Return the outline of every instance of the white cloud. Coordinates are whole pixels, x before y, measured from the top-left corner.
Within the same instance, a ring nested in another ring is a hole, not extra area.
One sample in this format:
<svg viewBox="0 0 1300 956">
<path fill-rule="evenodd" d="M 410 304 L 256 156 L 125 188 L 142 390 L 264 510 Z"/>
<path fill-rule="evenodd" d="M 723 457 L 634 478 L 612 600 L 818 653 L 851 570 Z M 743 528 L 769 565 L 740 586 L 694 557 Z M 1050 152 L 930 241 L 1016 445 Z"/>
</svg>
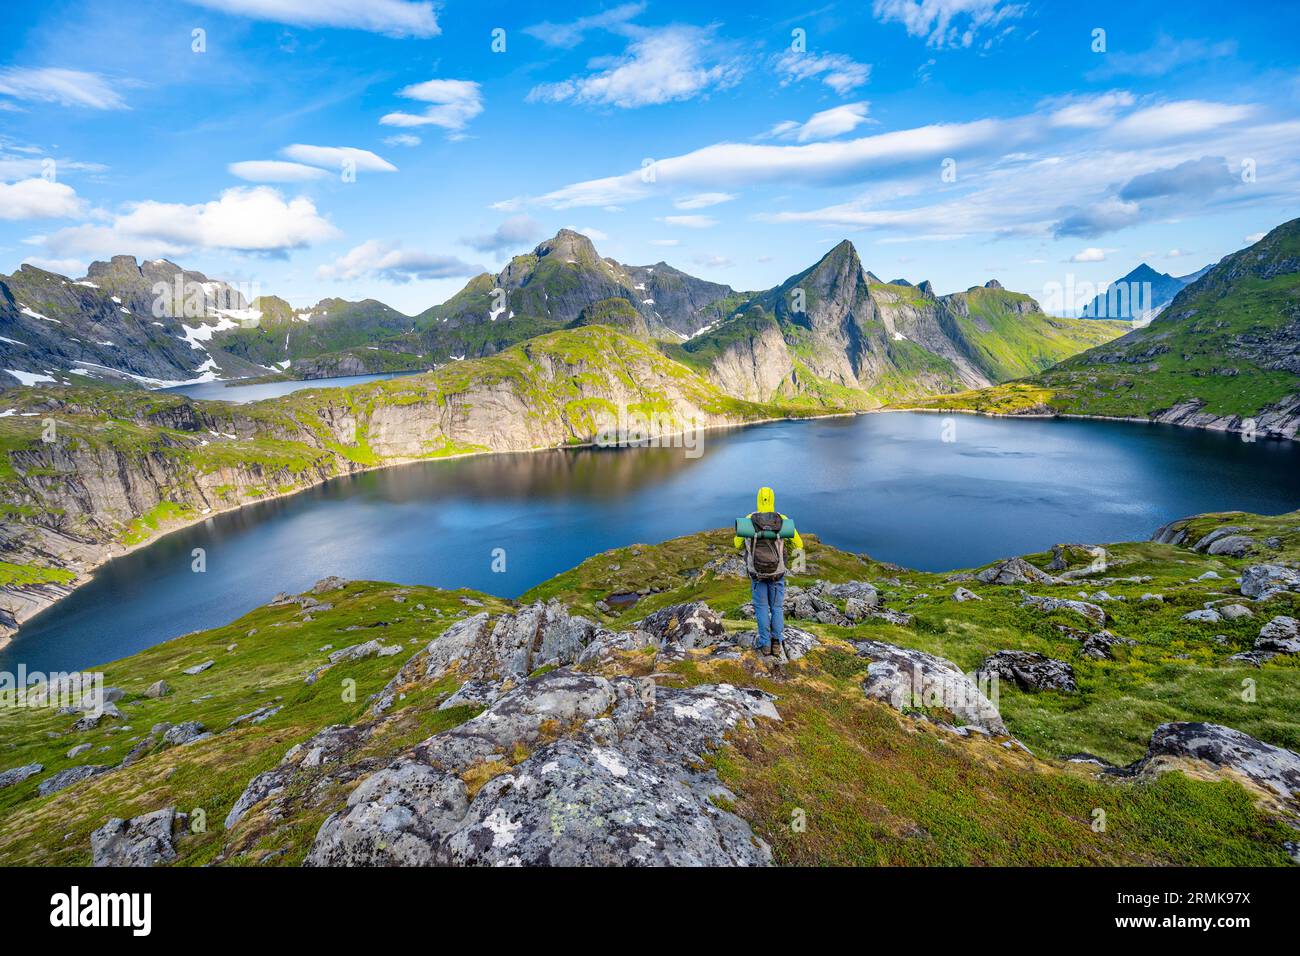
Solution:
<svg viewBox="0 0 1300 956">
<path fill-rule="evenodd" d="M 84 213 L 84 203 L 68 185 L 39 178 L 31 178 L 12 183 L 0 183 L 0 220 L 10 220 L 78 217 Z"/>
<path fill-rule="evenodd" d="M 148 201 L 129 204 L 106 225 L 84 224 L 32 239 L 59 256 L 114 254 L 130 249 L 139 254 L 157 255 L 181 253 L 191 249 L 216 249 L 275 254 L 337 237 L 341 233 L 318 213 L 312 201 L 302 196 L 286 201 L 279 191 L 267 186 L 227 188 L 217 200 L 193 205 Z"/>
<path fill-rule="evenodd" d="M 1209 131 L 1247 119 L 1256 112 L 1255 106 L 1194 100 L 1185 100 L 1161 104 L 1141 109 L 1127 115 L 1115 125 L 1115 132 L 1121 136 L 1136 139 L 1164 139 Z"/>
<path fill-rule="evenodd" d="M 341 170 L 347 164 L 358 172 L 397 172 L 397 167 L 370 151 L 352 147 L 332 147 L 301 144 L 294 144 L 280 150 L 281 155 L 298 162 L 333 170 Z"/>
<path fill-rule="evenodd" d="M 1252 245 L 1265 237 L 1266 233 L 1262 232 L 1257 232 L 1244 237 L 1244 242 L 1249 245 Z"/>
<path fill-rule="evenodd" d="M 1177 41 L 1162 32 L 1150 49 L 1132 53 L 1117 51 L 1107 51 L 1101 58 L 1101 65 L 1089 72 L 1086 77 L 1091 80 L 1104 79 L 1118 75 L 1160 76 L 1186 64 L 1202 64 L 1209 60 L 1231 56 L 1236 52 L 1237 44 L 1235 40 L 1227 40 L 1211 43 L 1201 40 Z"/>
<path fill-rule="evenodd" d="M 675 199 L 673 205 L 678 209 L 687 210 L 711 207 L 717 205 L 734 200 L 737 197 L 733 194 L 722 192 L 705 192 Z"/>
<path fill-rule="evenodd" d="M 519 215 L 507 219 L 490 234 L 466 237 L 460 240 L 465 244 L 481 252 L 497 252 L 502 250 L 531 244 L 541 237 L 542 227 L 537 221 L 526 215 Z"/>
<path fill-rule="evenodd" d="M 700 229 L 711 228 L 717 224 L 717 220 L 709 216 L 697 215 L 671 215 L 662 217 L 657 217 L 658 221 L 671 225 L 694 229 Z"/>
<path fill-rule="evenodd" d="M 762 144 L 720 143 L 679 156 L 658 160 L 652 165 L 656 187 L 697 186 L 733 187 L 743 183 L 784 182 L 791 179 L 806 183 L 839 181 L 882 167 L 923 160 L 933 160 L 966 151 L 1009 145 L 1027 134 L 1022 122 L 985 119 L 963 124 L 938 124 L 838 142 L 783 146 Z M 604 205 L 646 198 L 653 193 L 652 184 L 646 182 L 644 170 L 638 169 L 625 174 L 572 184 L 531 200 L 511 199 L 505 202 L 515 207 L 528 201 L 555 208 Z"/>
<path fill-rule="evenodd" d="M 1101 262 L 1106 260 L 1107 250 L 1097 247 L 1088 247 L 1071 256 L 1070 261 L 1076 263 L 1088 263 Z"/>
<path fill-rule="evenodd" d="M 421 137 L 413 134 L 405 133 L 400 133 L 384 138 L 383 142 L 387 145 L 394 146 L 412 147 L 420 145 L 422 141 Z"/>
<path fill-rule="evenodd" d="M 601 242 L 609 240 L 609 236 L 601 230 L 591 227 L 585 227 L 565 226 L 564 228 L 577 232 L 585 236 L 594 242 Z"/>
<path fill-rule="evenodd" d="M 486 271 L 482 266 L 467 263 L 453 256 L 440 256 L 417 250 L 401 248 L 401 243 L 369 240 L 350 250 L 332 263 L 317 268 L 317 277 L 329 280 L 353 280 L 365 278 L 375 278 L 395 282 L 449 278 L 476 275 Z"/>
<path fill-rule="evenodd" d="M 675 247 L 680 245 L 681 241 L 682 240 L 673 238 L 671 239 L 651 239 L 649 244 L 662 247 Z"/>
<path fill-rule="evenodd" d="M 713 40 L 713 30 L 686 26 L 674 26 L 647 32 L 631 42 L 622 56 L 595 58 L 589 65 L 593 72 L 561 81 L 536 85 L 527 96 L 529 102 L 571 102 L 632 108 L 690 99 L 708 92 L 728 88 L 738 82 L 743 72 L 741 60 L 726 56 Z"/>
<path fill-rule="evenodd" d="M 1165 258 L 1178 258 L 1190 255 L 1190 252 L 1177 248 L 1169 250 L 1166 254 Z"/>
<path fill-rule="evenodd" d="M 103 110 L 127 109 L 127 105 L 119 93 L 110 87 L 103 77 L 98 74 L 68 69 L 8 67 L 0 70 L 0 94 L 23 100 L 55 103 L 65 106 L 75 106 Z"/>
<path fill-rule="evenodd" d="M 236 162 L 228 165 L 228 171 L 236 177 L 250 181 L 269 183 L 300 182 L 323 178 L 329 174 L 326 170 L 300 163 L 273 160 Z"/>
<path fill-rule="evenodd" d="M 815 113 L 806 122 L 786 121 L 775 126 L 768 133 L 769 137 L 796 141 L 800 143 L 834 138 L 848 132 L 869 121 L 867 116 L 869 103 L 863 101 L 834 107 Z"/>
<path fill-rule="evenodd" d="M 1005 20 L 1021 17 L 1025 11 L 1025 4 L 1009 3 L 1004 0 L 873 0 L 873 15 L 883 23 L 897 22 L 902 24 L 909 35 L 926 38 L 926 46 L 937 48 L 948 46 L 970 47 L 981 30 L 1001 24 Z"/>
<path fill-rule="evenodd" d="M 540 40 L 548 45 L 566 48 L 571 48 L 580 43 L 587 33 L 598 29 L 614 32 L 626 32 L 628 21 L 643 13 L 647 5 L 643 2 L 622 4 L 596 14 L 565 23 L 544 22 L 525 28 L 523 32 Z"/>
<path fill-rule="evenodd" d="M 789 50 L 776 60 L 776 70 L 782 76 L 781 86 L 808 79 L 818 79 L 841 96 L 845 95 L 868 82 L 872 68 L 870 64 L 860 63 L 842 54 L 818 54 Z"/>
<path fill-rule="evenodd" d="M 698 265 L 709 268 L 726 268 L 730 267 L 734 264 L 732 259 L 724 255 L 708 253 L 695 255 L 692 260 Z"/>
<path fill-rule="evenodd" d="M 28 264 L 41 269 L 64 276 L 77 276 L 84 275 L 87 269 L 86 263 L 82 260 L 71 258 L 56 258 L 28 257 L 23 259 L 23 264 Z"/>
<path fill-rule="evenodd" d="M 1070 129 L 1093 129 L 1105 127 L 1115 122 L 1117 113 L 1133 105 L 1135 101 L 1133 94 L 1126 91 L 1114 91 L 1095 95 L 1073 96 L 1047 102 L 1051 109 L 1049 122 L 1054 126 Z"/>
<path fill-rule="evenodd" d="M 380 124 L 407 128 L 434 125 L 456 133 L 464 129 L 472 119 L 484 111 L 480 84 L 464 80 L 434 79 L 407 86 L 397 92 L 399 96 L 429 104 L 420 114 L 398 111 L 385 114 L 380 120 Z"/>
<path fill-rule="evenodd" d="M 357 29 L 400 37 L 431 37 L 439 35 L 440 31 L 432 1 L 408 2 L 404 0 L 190 0 L 195 3 L 213 9 L 250 18 L 306 27 L 326 26 Z"/>
</svg>

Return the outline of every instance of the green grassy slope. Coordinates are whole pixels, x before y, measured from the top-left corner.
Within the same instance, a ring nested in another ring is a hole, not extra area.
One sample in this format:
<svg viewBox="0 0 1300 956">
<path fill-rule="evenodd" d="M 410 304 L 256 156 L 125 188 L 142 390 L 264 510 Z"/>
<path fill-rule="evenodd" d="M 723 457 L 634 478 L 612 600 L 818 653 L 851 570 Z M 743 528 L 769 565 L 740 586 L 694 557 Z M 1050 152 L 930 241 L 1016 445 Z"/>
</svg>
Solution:
<svg viewBox="0 0 1300 956">
<path fill-rule="evenodd" d="M 1254 245 L 1228 257 L 1183 291 L 1150 325 L 1066 360 L 1023 383 L 995 388 L 988 394 L 971 393 L 936 402 L 940 405 L 984 410 L 994 407 L 1010 412 L 1041 407 L 1056 412 L 1121 417 L 1150 417 L 1185 403 L 1196 403 L 1206 415 L 1250 417 L 1300 392 L 1300 219 L 1279 226 Z"/>
</svg>

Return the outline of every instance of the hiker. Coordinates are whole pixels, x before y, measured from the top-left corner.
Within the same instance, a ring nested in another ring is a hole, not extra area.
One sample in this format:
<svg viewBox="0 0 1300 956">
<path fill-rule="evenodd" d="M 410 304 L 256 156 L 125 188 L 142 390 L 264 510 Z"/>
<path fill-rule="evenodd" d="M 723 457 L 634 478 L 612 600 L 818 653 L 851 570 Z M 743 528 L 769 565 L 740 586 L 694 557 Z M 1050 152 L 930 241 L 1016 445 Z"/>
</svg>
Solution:
<svg viewBox="0 0 1300 956">
<path fill-rule="evenodd" d="M 786 570 L 785 541 L 791 541 L 796 551 L 802 551 L 804 546 L 792 520 L 775 511 L 775 497 L 772 488 L 764 487 L 758 490 L 756 511 L 737 521 L 733 545 L 736 550 L 744 549 L 746 568 L 752 581 L 752 596 L 758 632 L 754 650 L 769 656 L 778 656 L 781 652 L 783 636 L 783 606 Z"/>
</svg>

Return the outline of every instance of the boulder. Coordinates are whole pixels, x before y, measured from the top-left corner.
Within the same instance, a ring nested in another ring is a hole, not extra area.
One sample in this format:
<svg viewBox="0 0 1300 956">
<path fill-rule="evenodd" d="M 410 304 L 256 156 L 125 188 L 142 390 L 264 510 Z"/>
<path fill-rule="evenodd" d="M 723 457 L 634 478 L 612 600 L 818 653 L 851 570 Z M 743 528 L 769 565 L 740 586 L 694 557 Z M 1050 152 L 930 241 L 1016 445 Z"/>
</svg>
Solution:
<svg viewBox="0 0 1300 956">
<path fill-rule="evenodd" d="M 1240 731 L 1216 724 L 1195 722 L 1174 722 L 1160 725 L 1152 735 L 1147 753 L 1133 768 L 1139 771 L 1153 773 L 1171 769 L 1170 758 L 1193 759 L 1239 774 L 1260 786 L 1288 798 L 1300 795 L 1300 754 L 1262 742 Z"/>
<path fill-rule="evenodd" d="M 1066 637 L 1081 642 L 1081 655 L 1095 659 L 1113 659 L 1113 649 L 1117 646 L 1134 646 L 1136 642 L 1130 639 L 1117 636 L 1108 630 L 1088 631 L 1062 625 L 1056 626 Z"/>
<path fill-rule="evenodd" d="M 1106 613 L 1100 606 L 1079 600 L 1030 595 L 1021 591 L 1021 606 L 1033 608 L 1043 613 L 1051 613 L 1059 611 L 1066 611 L 1081 615 L 1099 626 L 1104 625 L 1106 621 Z"/>
<path fill-rule="evenodd" d="M 823 593 L 836 600 L 856 599 L 870 606 L 877 606 L 881 603 L 877 589 L 867 581 L 851 581 L 832 584 L 818 582 Z"/>
<path fill-rule="evenodd" d="M 398 653 L 402 650 L 402 645 L 394 645 L 386 646 L 376 638 L 366 642 L 342 648 L 329 654 L 328 659 L 331 664 L 364 659 L 377 656 L 382 657 L 391 656 Z"/>
<path fill-rule="evenodd" d="M 192 676 L 196 675 L 212 667 L 214 664 L 214 660 L 209 660 L 190 667 L 183 670 L 183 673 Z"/>
<path fill-rule="evenodd" d="M 1300 654 L 1300 622 L 1290 616 L 1277 616 L 1262 627 L 1254 645 L 1254 650 L 1282 654 Z"/>
<path fill-rule="evenodd" d="M 1031 584 L 1056 584 L 1056 578 L 1019 557 L 1013 557 L 999 562 L 976 573 L 974 578 L 981 583 L 993 585 Z"/>
<path fill-rule="evenodd" d="M 1230 551 L 1213 549 L 1224 542 L 1245 537 L 1239 533 L 1253 531 L 1254 529 L 1246 526 L 1226 525 L 1215 529 L 1198 539 L 1191 547 L 1193 551 L 1209 554 L 1230 554 Z M 1253 543 L 1253 539 L 1245 538 L 1249 542 Z"/>
<path fill-rule="evenodd" d="M 1244 605 L 1235 603 L 1220 607 L 1218 610 L 1222 617 L 1228 620 L 1253 617 L 1253 612 Z"/>
<path fill-rule="evenodd" d="M 970 601 L 977 601 L 982 600 L 977 594 L 963 587 L 957 587 L 952 594 L 952 599 L 957 602 L 962 603 Z"/>
<path fill-rule="evenodd" d="M 785 660 L 792 661 L 800 659 L 820 643 L 815 635 L 796 627 L 786 625 L 783 630 L 782 648 Z M 758 633 L 756 629 L 731 635 L 731 639 L 742 648 L 753 648 L 757 640 Z"/>
<path fill-rule="evenodd" d="M 1290 590 L 1300 590 L 1300 572 L 1293 568 L 1271 564 L 1260 564 L 1247 567 L 1242 571 L 1240 589 L 1242 594 L 1258 601 L 1266 600 L 1275 594 Z"/>
<path fill-rule="evenodd" d="M 199 721 L 188 721 L 171 727 L 163 733 L 162 738 L 165 743 L 172 746 L 178 746 L 187 744 L 213 736 L 209 733 L 205 733 L 205 726 Z"/>
<path fill-rule="evenodd" d="M 310 589 L 310 594 L 317 595 L 337 590 L 346 586 L 350 581 L 337 576 L 327 576 L 314 584 Z"/>
<path fill-rule="evenodd" d="M 54 774 L 42 781 L 38 787 L 38 794 L 43 797 L 70 787 L 94 776 L 105 772 L 112 768 L 100 765 L 83 765 L 65 769 Z"/>
<path fill-rule="evenodd" d="M 683 650 L 699 647 L 706 647 L 718 642 L 724 632 L 721 615 L 702 602 L 692 602 L 666 607 L 652 613 L 640 622 L 639 629 L 655 637 L 666 651 L 670 646 Z"/>
<path fill-rule="evenodd" d="M 164 680 L 160 679 L 152 684 L 143 692 L 143 696 L 150 698 L 161 698 L 171 693 L 172 687 Z"/>
<path fill-rule="evenodd" d="M 1243 557 L 1250 553 L 1256 546 L 1256 540 L 1250 536 L 1242 535 L 1230 535 L 1217 539 L 1204 550 L 1207 555 L 1218 555 L 1238 558 Z"/>
<path fill-rule="evenodd" d="M 91 834 L 92 865 L 96 867 L 146 867 L 174 861 L 177 857 L 173 836 L 173 831 L 178 816 L 174 807 L 169 807 L 128 819 L 112 818 Z"/>
<path fill-rule="evenodd" d="M 1001 680 L 1011 681 L 1022 690 L 1033 692 L 1048 690 L 1071 692 L 1078 690 L 1072 666 L 1067 662 L 1047 657 L 1043 654 L 1025 651 L 1003 650 L 995 653 L 984 660 L 977 671 L 977 678 L 986 680 L 996 673 Z"/>
<path fill-rule="evenodd" d="M 34 763 L 13 768 L 0 772 L 0 790 L 16 785 L 41 772 L 44 768 L 42 764 Z"/>
<path fill-rule="evenodd" d="M 1199 623 L 1218 623 L 1222 621 L 1222 616 L 1217 610 L 1211 609 L 1198 609 L 1186 613 L 1182 615 L 1181 620 Z"/>
<path fill-rule="evenodd" d="M 852 641 L 858 654 L 870 660 L 863 686 L 866 697 L 883 702 L 900 711 L 923 707 L 943 709 L 951 713 L 958 725 L 968 725 L 992 734 L 1006 735 L 1007 729 L 997 709 L 971 678 L 950 661 L 918 650 L 903 648 L 877 641 Z"/>
</svg>

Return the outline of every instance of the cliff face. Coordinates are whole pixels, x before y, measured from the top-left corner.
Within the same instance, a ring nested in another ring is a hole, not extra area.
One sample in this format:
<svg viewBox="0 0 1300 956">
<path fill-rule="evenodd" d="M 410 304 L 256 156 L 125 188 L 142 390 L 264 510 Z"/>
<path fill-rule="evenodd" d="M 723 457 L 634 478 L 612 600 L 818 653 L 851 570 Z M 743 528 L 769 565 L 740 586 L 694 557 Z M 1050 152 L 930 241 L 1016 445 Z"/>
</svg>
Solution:
<svg viewBox="0 0 1300 956">
<path fill-rule="evenodd" d="M 0 637 L 58 597 L 102 561 L 162 531 L 210 513 L 315 484 L 334 476 L 387 463 L 485 451 L 518 451 L 640 436 L 652 438 L 790 413 L 792 409 L 737 400 L 701 376 L 663 356 L 651 346 L 601 325 L 552 333 L 485 360 L 451 364 L 435 372 L 341 389 L 306 390 L 280 399 L 240 406 L 137 391 L 111 392 L 96 388 L 23 390 L 14 414 L 0 419 L 0 436 L 9 452 L 0 481 L 8 507 L 0 523 L 0 561 L 42 573 L 45 580 L 13 579 L 0 584 Z M 41 441 L 42 422 L 55 420 L 57 440 Z"/>
</svg>

